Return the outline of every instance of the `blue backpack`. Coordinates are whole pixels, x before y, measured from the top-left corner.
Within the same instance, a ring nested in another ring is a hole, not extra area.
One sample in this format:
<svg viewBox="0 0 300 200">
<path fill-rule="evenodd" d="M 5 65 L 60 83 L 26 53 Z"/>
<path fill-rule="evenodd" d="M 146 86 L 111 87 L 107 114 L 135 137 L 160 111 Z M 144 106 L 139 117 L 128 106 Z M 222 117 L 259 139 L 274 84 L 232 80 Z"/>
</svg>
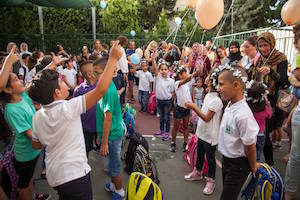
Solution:
<svg viewBox="0 0 300 200">
<path fill-rule="evenodd" d="M 250 173 L 242 188 L 238 199 L 241 200 L 284 200 L 284 185 L 281 177 L 277 171 L 272 167 L 266 164 L 262 164 L 262 166 L 257 170 L 256 174 L 256 178 Z"/>
<path fill-rule="evenodd" d="M 123 120 L 125 124 L 127 129 L 127 133 L 129 137 L 134 134 L 134 130 L 135 124 L 133 115 L 131 114 L 129 110 L 126 110 L 123 114 Z"/>
</svg>

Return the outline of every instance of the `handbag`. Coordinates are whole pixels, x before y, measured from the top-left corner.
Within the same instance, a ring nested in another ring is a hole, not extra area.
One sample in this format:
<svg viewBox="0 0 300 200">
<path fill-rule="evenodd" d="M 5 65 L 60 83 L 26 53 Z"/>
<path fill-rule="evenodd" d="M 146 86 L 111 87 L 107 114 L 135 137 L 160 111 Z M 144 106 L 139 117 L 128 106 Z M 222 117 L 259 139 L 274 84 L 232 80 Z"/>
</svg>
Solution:
<svg viewBox="0 0 300 200">
<path fill-rule="evenodd" d="M 278 108 L 283 111 L 287 113 L 290 113 L 293 108 L 297 105 L 298 101 L 296 97 L 287 90 L 279 90 L 279 96 L 277 102 L 277 108 Z"/>
</svg>

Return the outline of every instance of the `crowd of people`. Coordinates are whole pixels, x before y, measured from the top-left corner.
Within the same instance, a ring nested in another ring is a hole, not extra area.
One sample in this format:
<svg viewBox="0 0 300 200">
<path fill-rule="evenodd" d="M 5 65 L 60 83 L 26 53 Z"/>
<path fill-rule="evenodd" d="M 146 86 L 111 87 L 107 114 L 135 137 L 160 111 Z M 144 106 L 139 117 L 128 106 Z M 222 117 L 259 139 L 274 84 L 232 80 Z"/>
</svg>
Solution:
<svg viewBox="0 0 300 200">
<path fill-rule="evenodd" d="M 252 36 L 241 43 L 232 41 L 227 48 L 223 46 L 214 47 L 212 41 L 208 40 L 205 45 L 196 42 L 190 47 L 179 47 L 172 43 L 152 41 L 140 53 L 140 64 L 133 64 L 130 59 L 132 54 L 137 53 L 134 39 L 129 41 L 125 36 L 120 36 L 108 46 L 99 40 L 94 41 L 91 54 L 87 45 L 83 47 L 81 53 L 72 55 L 65 51 L 61 44 L 57 45 L 57 52 L 46 55 L 41 51 L 30 52 L 26 43 L 20 43 L 20 50 L 14 42 L 9 42 L 6 51 L 1 53 L 0 67 L 1 137 L 10 147 L 14 155 L 13 159 L 14 167 L 19 177 L 17 194 L 20 199 L 51 199 L 49 194 L 33 194 L 32 178 L 41 152 L 43 159 L 43 176 L 58 193 L 60 199 L 93 199 L 93 194 L 88 157 L 90 150 L 97 149 L 105 159 L 105 169 L 110 180 L 105 184 L 105 190 L 112 192 L 112 199 L 124 199 L 125 195 L 122 181 L 120 152 L 124 130 L 122 123 L 122 108 L 125 103 L 132 103 L 138 99 L 140 106 L 140 112 L 148 112 L 149 93 L 155 94 L 157 111 L 159 119 L 159 130 L 153 134 L 165 141 L 171 140 L 170 151 L 174 153 L 178 150 L 176 140 L 179 129 L 183 129 L 184 139 L 181 151 L 186 152 L 190 132 L 189 125 L 192 120 L 192 116 L 196 116 L 196 127 L 193 134 L 198 135 L 197 158 L 196 167 L 183 178 L 188 181 L 200 180 L 205 177 L 206 183 L 203 193 L 209 195 L 215 191 L 216 169 L 216 149 L 222 154 L 222 169 L 223 187 L 220 199 L 236 199 L 250 171 L 255 174 L 264 154 L 265 163 L 274 166 L 273 149 L 280 148 L 283 133 L 288 133 L 290 140 L 290 149 L 285 159 L 287 163 L 285 181 L 286 199 L 293 199 L 299 185 L 299 146 L 300 108 L 297 101 L 290 113 L 285 111 L 277 104 L 281 99 L 280 93 L 291 89 L 295 99 L 300 99 L 300 49 L 300 23 L 294 27 L 295 46 L 299 53 L 292 64 L 292 70 L 288 70 L 289 64 L 285 55 L 276 49 L 274 34 L 268 32 L 262 33 L 257 36 Z M 13 186 L 8 187 L 8 174 L 1 172 L 2 188 L 0 192 L 10 197 Z M 205 159 L 208 161 L 208 173 L 204 175 L 202 171 Z M 138 97 L 134 97 L 134 83 L 137 83 Z M 171 131 L 171 119 L 173 119 L 173 126 Z"/>
</svg>

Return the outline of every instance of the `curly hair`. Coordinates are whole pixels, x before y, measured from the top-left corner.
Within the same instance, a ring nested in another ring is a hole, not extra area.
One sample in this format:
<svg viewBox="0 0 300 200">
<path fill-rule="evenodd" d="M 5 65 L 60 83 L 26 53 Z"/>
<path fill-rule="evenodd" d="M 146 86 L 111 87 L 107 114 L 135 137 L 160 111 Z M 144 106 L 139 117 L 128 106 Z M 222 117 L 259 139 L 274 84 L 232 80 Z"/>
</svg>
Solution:
<svg viewBox="0 0 300 200">
<path fill-rule="evenodd" d="M 293 28 L 294 36 L 294 45 L 297 46 L 298 46 L 298 42 L 300 39 L 300 23 L 296 24 Z M 297 48 L 300 49 L 300 47 Z"/>
</svg>

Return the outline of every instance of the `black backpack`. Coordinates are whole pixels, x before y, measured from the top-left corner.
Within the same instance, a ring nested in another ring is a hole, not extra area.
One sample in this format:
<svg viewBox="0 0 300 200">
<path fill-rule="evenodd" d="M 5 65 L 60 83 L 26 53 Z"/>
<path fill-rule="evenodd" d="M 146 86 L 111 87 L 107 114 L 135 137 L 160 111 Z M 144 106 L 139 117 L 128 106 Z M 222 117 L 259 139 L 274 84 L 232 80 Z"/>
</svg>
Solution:
<svg viewBox="0 0 300 200">
<path fill-rule="evenodd" d="M 142 135 L 138 133 L 135 133 L 131 135 L 129 139 L 130 139 L 127 150 L 125 154 L 125 162 L 126 166 L 125 169 L 129 175 L 130 174 L 133 172 L 135 158 L 136 156 L 136 151 L 138 146 L 141 145 L 148 151 L 149 151 L 149 146 L 147 141 Z"/>
</svg>

